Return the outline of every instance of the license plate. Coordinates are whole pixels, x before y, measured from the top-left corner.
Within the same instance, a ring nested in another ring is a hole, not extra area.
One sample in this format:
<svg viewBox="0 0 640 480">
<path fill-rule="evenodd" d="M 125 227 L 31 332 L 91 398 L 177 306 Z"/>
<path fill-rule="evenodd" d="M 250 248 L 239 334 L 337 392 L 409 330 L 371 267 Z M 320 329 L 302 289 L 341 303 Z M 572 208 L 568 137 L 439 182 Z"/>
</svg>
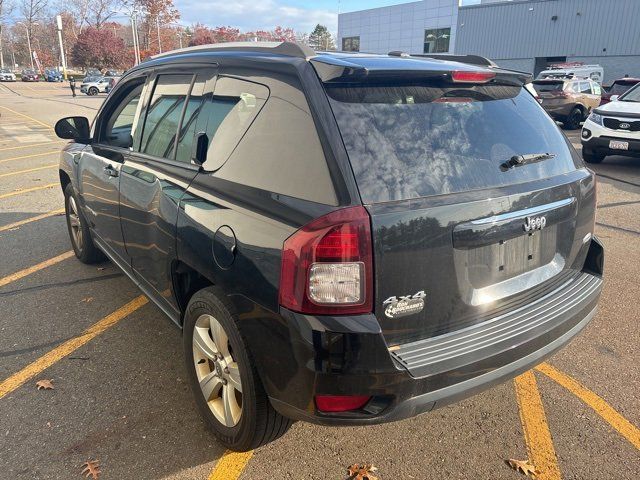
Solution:
<svg viewBox="0 0 640 480">
<path fill-rule="evenodd" d="M 609 147 L 610 149 L 621 150 L 628 150 L 629 148 L 629 142 L 617 141 L 612 141 L 614 140 L 610 141 Z"/>
</svg>

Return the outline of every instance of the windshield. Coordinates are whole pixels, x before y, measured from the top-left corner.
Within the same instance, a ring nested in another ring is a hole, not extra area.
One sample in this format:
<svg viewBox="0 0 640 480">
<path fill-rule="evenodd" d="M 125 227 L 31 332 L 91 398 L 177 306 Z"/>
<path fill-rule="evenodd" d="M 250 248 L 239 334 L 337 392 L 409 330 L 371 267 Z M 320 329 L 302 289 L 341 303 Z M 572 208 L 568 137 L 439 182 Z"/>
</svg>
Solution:
<svg viewBox="0 0 640 480">
<path fill-rule="evenodd" d="M 620 96 L 619 100 L 629 102 L 640 102 L 640 84 L 637 84 L 636 86 L 631 89 L 625 94 L 621 97 Z"/>
<path fill-rule="evenodd" d="M 615 82 L 609 90 L 608 93 L 612 95 L 621 95 L 623 94 L 633 87 L 636 83 L 626 82 Z"/>
<path fill-rule="evenodd" d="M 569 146 L 556 125 L 529 93 L 520 87 L 488 86 L 439 88 L 419 86 L 385 86 L 335 87 L 326 85 L 331 105 L 342 134 L 363 201 L 367 204 L 497 187 L 556 176 L 574 170 L 576 166 Z M 554 158 L 521 166 L 505 171 L 500 167 L 514 155 L 553 153 Z"/>
<path fill-rule="evenodd" d="M 24 73 L 28 75 L 32 75 L 36 73 L 34 70 L 25 70 Z"/>
<path fill-rule="evenodd" d="M 91 77 L 88 77 L 84 79 L 85 84 L 86 83 L 90 83 L 97 82 L 101 80 L 101 77 L 95 76 Z"/>
<path fill-rule="evenodd" d="M 11 70 L 7 68 L 2 68 L 4 69 L 0 69 L 0 73 L 11 73 Z"/>
</svg>

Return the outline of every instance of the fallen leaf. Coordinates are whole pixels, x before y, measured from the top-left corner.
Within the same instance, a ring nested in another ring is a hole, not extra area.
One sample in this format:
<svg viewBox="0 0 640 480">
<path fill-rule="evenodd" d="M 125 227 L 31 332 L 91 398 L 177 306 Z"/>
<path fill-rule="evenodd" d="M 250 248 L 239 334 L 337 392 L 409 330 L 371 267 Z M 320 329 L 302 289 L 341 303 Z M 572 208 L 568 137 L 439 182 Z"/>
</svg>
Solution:
<svg viewBox="0 0 640 480">
<path fill-rule="evenodd" d="M 99 476 L 102 472 L 100 471 L 99 460 L 89 460 L 81 466 L 85 467 L 80 474 L 84 474 L 87 479 L 90 475 L 93 480 L 97 480 Z"/>
<path fill-rule="evenodd" d="M 54 387 L 52 383 L 52 380 L 44 379 L 45 380 L 40 380 L 36 382 L 37 389 L 39 390 L 44 389 L 48 390 L 50 389 L 54 389 Z"/>
<path fill-rule="evenodd" d="M 14 227 L 12 228 L 11 228 L 7 231 L 14 231 L 19 230 L 20 227 Z"/>
<path fill-rule="evenodd" d="M 104 269 L 107 267 L 97 267 L 97 270 L 100 271 L 106 270 Z"/>
<path fill-rule="evenodd" d="M 89 303 L 93 301 L 93 297 L 86 297 L 81 300 L 81 301 L 87 303 Z"/>
<path fill-rule="evenodd" d="M 378 480 L 378 476 L 372 475 L 379 469 L 371 464 L 354 464 L 347 468 L 348 476 L 349 474 L 348 480 Z"/>
<path fill-rule="evenodd" d="M 536 467 L 527 460 L 521 460 L 509 459 L 504 461 L 508 465 L 513 469 L 521 473 L 530 478 L 535 479 L 540 475 L 540 471 L 536 469 Z"/>
</svg>

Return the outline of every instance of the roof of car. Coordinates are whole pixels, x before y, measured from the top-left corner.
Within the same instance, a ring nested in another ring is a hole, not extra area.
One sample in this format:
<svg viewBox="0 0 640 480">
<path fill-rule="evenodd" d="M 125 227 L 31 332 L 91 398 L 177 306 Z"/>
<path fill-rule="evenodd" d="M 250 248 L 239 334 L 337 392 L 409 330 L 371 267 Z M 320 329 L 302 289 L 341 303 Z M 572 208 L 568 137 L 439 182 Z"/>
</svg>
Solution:
<svg viewBox="0 0 640 480">
<path fill-rule="evenodd" d="M 147 61 L 152 64 L 166 63 L 209 56 L 220 58 L 225 57 L 240 60 L 246 59 L 252 61 L 261 60 L 271 62 L 281 60 L 284 64 L 297 60 L 312 62 L 323 81 L 330 81 L 339 78 L 343 80 L 349 77 L 354 79 L 378 74 L 387 75 L 395 73 L 399 75 L 423 75 L 427 71 L 437 75 L 443 72 L 450 72 L 454 70 L 469 71 L 493 71 L 499 73 L 517 73 L 524 77 L 530 75 L 522 72 L 511 72 L 501 69 L 487 58 L 471 55 L 412 55 L 402 52 L 391 52 L 387 55 L 352 52 L 334 52 L 314 51 L 308 46 L 290 42 L 232 42 L 197 46 L 166 52 L 152 57 Z M 145 62 L 138 68 L 144 68 Z"/>
</svg>

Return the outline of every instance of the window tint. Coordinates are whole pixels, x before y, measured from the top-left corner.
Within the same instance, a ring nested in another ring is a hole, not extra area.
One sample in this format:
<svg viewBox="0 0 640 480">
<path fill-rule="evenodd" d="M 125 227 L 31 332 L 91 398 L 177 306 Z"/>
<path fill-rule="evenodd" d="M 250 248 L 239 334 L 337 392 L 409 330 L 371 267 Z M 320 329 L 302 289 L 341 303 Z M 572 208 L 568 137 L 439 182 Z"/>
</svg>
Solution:
<svg viewBox="0 0 640 480">
<path fill-rule="evenodd" d="M 252 91 L 244 100 L 234 96 L 236 102 L 220 126 L 214 138 L 214 144 L 223 145 L 233 145 L 231 156 L 215 175 L 221 178 L 274 193 L 331 205 L 337 205 L 335 190 L 313 118 L 304 94 L 292 84 L 274 81 L 269 86 L 269 98 L 246 131 L 241 133 L 240 140 L 233 125 L 246 125 L 246 121 L 241 118 L 249 113 L 242 110 L 255 111 L 254 102 L 258 105 L 264 102 L 263 97 L 267 93 L 266 86 Z M 229 136 L 229 140 L 223 139 L 223 134 Z M 241 141 L 237 147 L 235 138 Z M 216 95 L 220 94 L 216 84 Z M 238 87 L 246 82 L 239 82 Z"/>
<path fill-rule="evenodd" d="M 188 99 L 178 138 L 178 148 L 175 160 L 187 163 L 191 162 L 193 144 L 196 134 L 202 131 L 206 131 L 206 119 L 203 119 L 202 111 L 205 100 L 204 93 L 206 78 L 200 78 L 194 84 Z"/>
<path fill-rule="evenodd" d="M 174 159 L 174 150 L 177 131 L 183 108 L 192 80 L 192 75 L 160 75 L 157 79 L 152 98 L 147 111 L 140 148 L 140 152 L 153 156 L 170 159 Z"/>
<path fill-rule="evenodd" d="M 135 83 L 130 86 L 125 88 L 123 94 L 113 101 L 116 105 L 115 109 L 110 112 L 101 124 L 103 129 L 99 134 L 99 139 L 100 143 L 117 147 L 128 148 L 131 146 L 131 139 L 134 134 L 133 127 L 142 91 L 144 85 L 141 81 Z"/>
<path fill-rule="evenodd" d="M 574 169 L 575 164 L 567 143 L 558 128 L 531 95 L 520 87 L 488 86 L 438 88 L 421 86 L 374 86 L 328 87 L 331 105 L 340 128 L 362 198 L 365 203 L 383 202 L 497 187 L 560 175 Z M 504 170 L 504 163 L 516 155 L 547 153 L 555 154 L 556 158 Z"/>
<path fill-rule="evenodd" d="M 217 80 L 214 95 L 211 102 L 207 102 L 205 114 L 208 118 L 207 132 L 210 140 L 207 158 L 204 168 L 211 171 L 216 170 L 225 163 L 265 103 L 269 95 L 269 90 L 265 86 L 228 77 L 221 76 Z"/>
<path fill-rule="evenodd" d="M 533 85 L 535 89 L 538 93 L 547 92 L 561 92 L 564 87 L 564 82 L 560 81 L 546 81 L 533 81 Z"/>
</svg>

